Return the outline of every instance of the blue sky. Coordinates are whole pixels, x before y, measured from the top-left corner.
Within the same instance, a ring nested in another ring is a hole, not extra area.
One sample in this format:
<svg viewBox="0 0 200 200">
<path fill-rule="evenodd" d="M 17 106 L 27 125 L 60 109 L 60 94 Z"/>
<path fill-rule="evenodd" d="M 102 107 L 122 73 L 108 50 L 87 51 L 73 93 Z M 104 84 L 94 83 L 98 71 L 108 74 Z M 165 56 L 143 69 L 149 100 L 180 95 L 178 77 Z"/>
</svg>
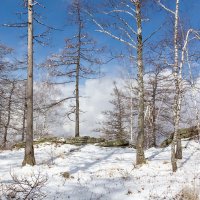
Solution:
<svg viewBox="0 0 200 200">
<path fill-rule="evenodd" d="M 61 48 L 64 38 L 66 34 L 65 33 L 64 27 L 66 23 L 66 8 L 67 6 L 65 1 L 61 0 L 57 1 L 49 1 L 48 5 L 46 2 L 45 7 L 47 8 L 39 11 L 44 17 L 44 21 L 48 24 L 52 26 L 64 30 L 62 31 L 54 31 L 50 36 L 51 41 L 50 42 L 50 47 L 41 47 L 40 45 L 36 45 L 35 50 L 36 59 L 39 60 L 43 58 L 41 57 L 48 55 L 49 52 L 54 51 L 57 49 Z M 26 38 L 21 38 L 24 34 L 25 29 L 21 28 L 20 29 L 16 28 L 12 28 L 2 27 L 0 29 L 0 41 L 12 47 L 18 51 L 20 55 L 23 52 L 20 52 L 26 49 L 25 43 L 26 45 Z M 16 13 L 22 10 L 20 5 L 22 1 L 20 0 L 7 0 L 1 2 L 0 13 L 0 24 L 9 23 L 13 23 L 21 21 L 17 17 Z M 36 26 L 35 31 L 38 31 Z"/>
<path fill-rule="evenodd" d="M 66 26 L 67 22 L 67 17 L 66 12 L 67 4 L 71 1 L 67 0 L 50 0 L 46 1 L 42 0 L 40 2 L 47 8 L 43 9 L 39 9 L 39 11 L 44 18 L 45 23 L 54 27 L 61 29 L 63 31 L 53 31 L 50 36 L 50 46 L 45 47 L 35 44 L 35 58 L 37 63 L 43 61 L 48 54 L 58 52 L 62 48 L 64 44 L 63 42 L 65 37 L 70 35 L 73 31 L 73 27 Z M 22 38 L 25 32 L 21 29 L 2 27 L 0 27 L 0 42 L 5 44 L 15 49 L 18 56 L 22 56 L 26 51 L 26 38 Z M 188 21 L 185 23 L 190 23 L 193 28 L 200 29 L 200 18 L 199 14 L 200 6 L 200 0 L 180 0 L 182 17 Z M 16 14 L 18 12 L 21 10 L 21 6 L 22 0 L 1 0 L 0 13 L 0 24 L 9 23 L 13 23 L 19 21 Z M 162 22 L 167 16 L 165 11 L 161 10 L 156 7 L 152 9 L 146 13 L 151 20 L 145 24 L 144 29 L 144 36 L 148 36 L 151 32 L 157 29 Z M 93 26 L 90 31 L 95 39 L 97 39 L 99 43 L 103 45 L 108 44 L 111 46 L 121 49 L 122 47 L 119 43 L 99 33 L 95 33 Z M 163 0 L 163 4 L 164 3 L 173 9 L 175 0 Z M 155 40 L 159 37 L 159 33 L 152 38 Z M 36 26 L 35 31 L 38 32 L 38 28 Z M 149 6 L 153 5 L 151 2 Z M 96 1 L 101 2 L 101 0 Z"/>
</svg>

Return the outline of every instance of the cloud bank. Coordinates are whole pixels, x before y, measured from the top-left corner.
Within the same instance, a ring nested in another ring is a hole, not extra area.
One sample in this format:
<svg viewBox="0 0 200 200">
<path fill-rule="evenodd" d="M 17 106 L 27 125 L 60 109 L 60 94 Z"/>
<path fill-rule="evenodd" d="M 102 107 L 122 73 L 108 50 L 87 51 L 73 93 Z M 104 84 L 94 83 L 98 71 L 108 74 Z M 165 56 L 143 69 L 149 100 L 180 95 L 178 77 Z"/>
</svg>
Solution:
<svg viewBox="0 0 200 200">
<path fill-rule="evenodd" d="M 105 117 L 102 115 L 102 111 L 109 110 L 113 106 L 109 102 L 111 99 L 111 94 L 113 90 L 113 82 L 116 81 L 118 85 L 122 84 L 122 80 L 111 77 L 106 77 L 99 79 L 89 79 L 84 82 L 80 87 L 80 111 L 81 109 L 80 118 L 80 135 L 98 136 L 99 134 L 93 131 L 97 126 L 97 122 L 101 121 Z M 75 122 L 68 119 L 64 114 L 69 110 L 71 105 L 74 105 L 74 100 L 71 101 L 68 101 L 59 107 L 58 106 L 57 111 L 55 114 L 51 113 L 49 118 L 54 118 L 53 123 L 49 123 L 49 127 L 51 134 L 54 134 L 64 136 L 74 136 L 75 128 Z M 66 86 L 59 86 L 59 92 L 60 90 L 59 96 L 57 93 L 56 99 L 60 99 L 74 93 L 74 86 L 75 85 L 71 84 Z M 69 117 L 74 121 L 74 116 Z M 56 118 L 56 114 L 58 114 Z"/>
</svg>

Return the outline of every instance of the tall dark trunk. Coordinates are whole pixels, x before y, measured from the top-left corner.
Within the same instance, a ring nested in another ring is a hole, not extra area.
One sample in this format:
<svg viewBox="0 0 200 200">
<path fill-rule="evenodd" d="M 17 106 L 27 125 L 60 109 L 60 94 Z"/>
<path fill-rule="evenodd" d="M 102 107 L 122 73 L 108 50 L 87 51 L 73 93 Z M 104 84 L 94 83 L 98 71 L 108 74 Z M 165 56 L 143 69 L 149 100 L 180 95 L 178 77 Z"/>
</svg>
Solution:
<svg viewBox="0 0 200 200">
<path fill-rule="evenodd" d="M 6 146 L 7 140 L 8 129 L 10 124 L 11 114 L 12 97 L 14 90 L 14 88 L 15 86 L 13 81 L 12 86 L 8 100 L 8 105 L 7 110 L 8 112 L 7 121 L 5 125 L 5 127 L 3 139 L 3 148 L 7 147 Z"/>
<path fill-rule="evenodd" d="M 22 129 L 22 134 L 21 141 L 23 142 L 25 138 L 25 134 L 26 130 L 25 132 L 26 127 L 25 122 L 26 124 L 26 112 L 27 108 L 26 103 L 26 97 L 25 99 L 24 105 L 23 116 Z"/>
<path fill-rule="evenodd" d="M 76 69 L 76 87 L 75 89 L 76 93 L 75 91 L 76 95 L 76 106 L 75 121 L 75 137 L 79 137 L 80 136 L 80 132 L 79 128 L 80 124 L 79 119 L 79 110 L 80 112 L 79 103 L 79 64 L 77 64 Z"/>
<path fill-rule="evenodd" d="M 155 81 L 153 85 L 153 89 L 152 100 L 152 142 L 151 146 L 154 147 L 158 146 L 157 145 L 156 140 L 156 99 L 157 83 L 157 77 L 155 77 Z"/>
<path fill-rule="evenodd" d="M 77 57 L 76 72 L 76 83 L 75 90 L 76 100 L 76 104 L 75 121 L 75 137 L 79 137 L 80 135 L 80 113 L 79 96 L 79 89 L 80 67 L 81 51 L 81 38 L 82 24 L 80 10 L 79 0 L 77 6 L 78 22 L 78 53 Z"/>
<path fill-rule="evenodd" d="M 138 75 L 139 95 L 139 105 L 138 124 L 138 129 L 137 144 L 136 161 L 136 165 L 145 163 L 144 146 L 144 90 L 143 71 L 143 48 L 142 29 L 141 10 L 141 4 L 140 0 L 137 0 L 135 3 L 136 7 L 136 11 L 137 29 L 137 59 Z"/>
<path fill-rule="evenodd" d="M 23 166 L 27 164 L 32 165 L 32 166 L 35 165 L 35 161 L 33 143 L 33 0 L 28 0 L 28 65 L 27 84 L 27 126 L 26 139 L 25 152 L 24 159 L 22 164 Z"/>
</svg>

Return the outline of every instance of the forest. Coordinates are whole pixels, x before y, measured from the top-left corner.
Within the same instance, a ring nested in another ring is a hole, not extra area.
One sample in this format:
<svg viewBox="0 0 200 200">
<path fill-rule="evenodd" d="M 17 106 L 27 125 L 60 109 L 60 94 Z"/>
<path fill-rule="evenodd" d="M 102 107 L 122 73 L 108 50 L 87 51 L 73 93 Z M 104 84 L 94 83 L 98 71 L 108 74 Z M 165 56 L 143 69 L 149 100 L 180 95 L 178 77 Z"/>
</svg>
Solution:
<svg viewBox="0 0 200 200">
<path fill-rule="evenodd" d="M 0 199 L 51 199 L 94 200 L 98 199 L 121 200 L 131 199 L 140 200 L 146 199 L 155 200 L 200 200 L 200 76 L 199 64 L 200 60 L 200 19 L 199 15 L 200 3 L 196 0 L 94 0 L 61 0 L 53 1 L 31 0 L 1 1 L 0 14 Z"/>
</svg>

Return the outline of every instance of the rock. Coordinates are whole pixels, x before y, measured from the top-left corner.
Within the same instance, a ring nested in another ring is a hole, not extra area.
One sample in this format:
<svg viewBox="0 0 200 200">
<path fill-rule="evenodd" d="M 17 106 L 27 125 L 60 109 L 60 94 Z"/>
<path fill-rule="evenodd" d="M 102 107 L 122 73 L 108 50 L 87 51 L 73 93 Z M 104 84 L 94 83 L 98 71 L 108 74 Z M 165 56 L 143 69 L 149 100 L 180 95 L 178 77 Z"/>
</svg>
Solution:
<svg viewBox="0 0 200 200">
<path fill-rule="evenodd" d="M 79 145 L 77 146 L 89 144 L 94 144 L 98 143 L 103 142 L 106 140 L 102 138 L 88 137 L 90 136 L 84 136 L 82 137 L 73 137 L 65 139 L 66 138 L 50 137 L 42 137 L 34 141 L 34 145 L 40 144 L 48 142 L 49 143 L 53 143 L 57 145 L 60 144 L 66 144 Z M 16 144 L 15 143 L 12 148 L 20 149 L 25 147 L 25 142 L 20 142 Z"/>
<path fill-rule="evenodd" d="M 68 179 L 70 178 L 70 173 L 68 172 L 62 172 L 60 173 L 63 178 Z"/>
<path fill-rule="evenodd" d="M 182 138 L 180 139 L 192 138 L 193 138 L 193 137 L 198 135 L 198 130 L 196 126 L 194 126 L 192 127 L 180 129 L 178 131 L 178 137 Z M 163 141 L 160 146 L 162 148 L 169 146 L 171 143 L 173 138 L 173 134 L 175 133 L 171 133 L 170 137 Z"/>
<path fill-rule="evenodd" d="M 106 140 L 102 138 L 97 138 L 86 136 L 82 137 L 74 137 L 66 139 L 66 144 L 78 145 L 93 144 L 103 142 Z"/>
<path fill-rule="evenodd" d="M 119 140 L 121 139 L 118 140 L 106 141 L 99 144 L 99 146 L 104 147 L 122 147 L 129 146 L 129 142 L 125 140 Z"/>
<path fill-rule="evenodd" d="M 136 149 L 137 148 L 135 144 L 131 144 L 130 142 L 129 147 L 130 148 Z"/>
<path fill-rule="evenodd" d="M 12 148 L 13 150 L 13 148 L 18 149 L 25 148 L 25 142 L 20 142 L 18 143 L 13 145 Z"/>
<path fill-rule="evenodd" d="M 51 143 L 60 144 L 64 144 L 66 143 L 65 139 L 61 138 L 53 137 L 41 137 L 41 138 L 34 140 L 33 144 L 36 145 L 44 143 L 48 143 L 46 142 Z M 20 149 L 21 148 L 25 148 L 25 142 L 20 142 L 12 146 L 12 148 Z"/>
</svg>

